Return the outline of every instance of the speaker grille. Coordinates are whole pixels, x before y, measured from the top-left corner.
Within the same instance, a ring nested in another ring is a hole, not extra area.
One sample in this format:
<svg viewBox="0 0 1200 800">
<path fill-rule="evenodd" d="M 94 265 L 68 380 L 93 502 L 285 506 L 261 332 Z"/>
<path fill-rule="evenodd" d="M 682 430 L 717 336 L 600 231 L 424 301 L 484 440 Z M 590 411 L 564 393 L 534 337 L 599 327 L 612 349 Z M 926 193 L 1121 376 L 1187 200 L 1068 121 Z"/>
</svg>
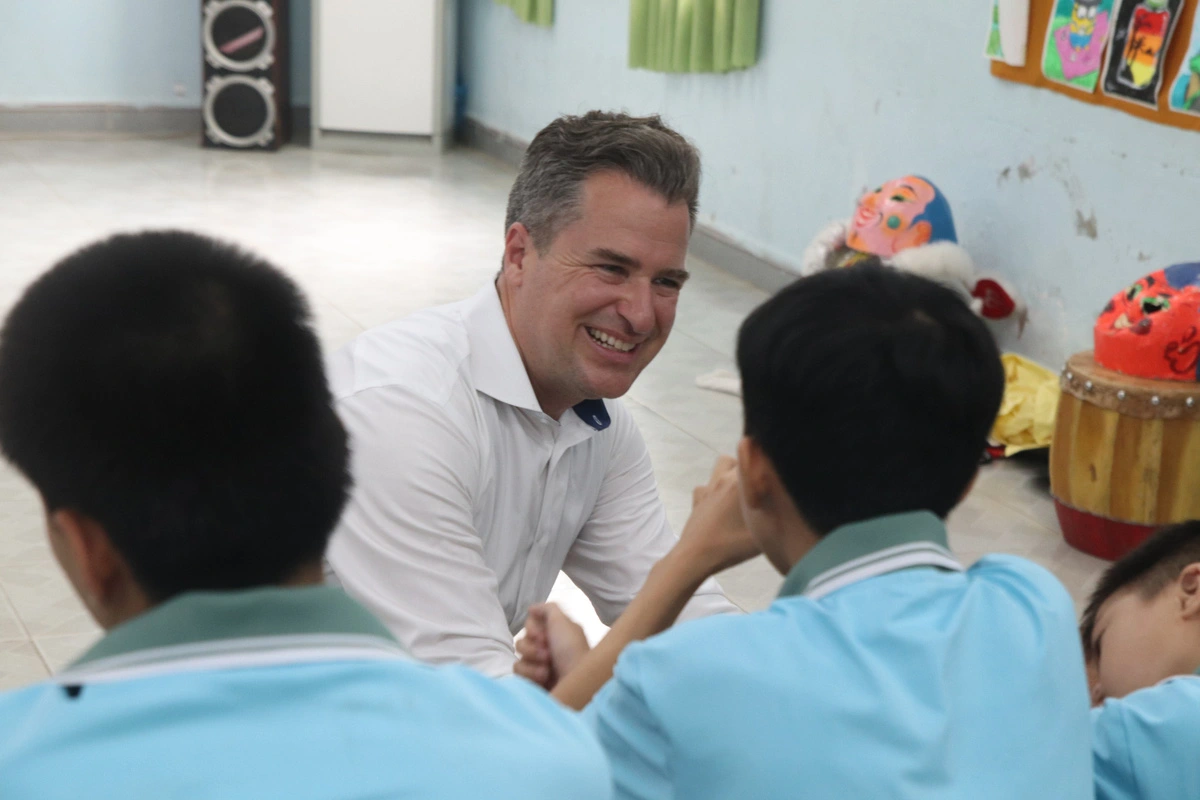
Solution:
<svg viewBox="0 0 1200 800">
<path fill-rule="evenodd" d="M 274 62 L 277 33 L 274 13 L 270 4 L 264 0 L 214 0 L 205 6 L 203 40 L 206 61 L 214 67 L 239 72 L 268 69 Z"/>
<path fill-rule="evenodd" d="M 270 80 L 239 75 L 219 75 L 210 79 L 206 85 L 204 120 L 207 135 L 212 141 L 232 147 L 267 147 L 274 141 L 276 113 L 273 87 Z"/>
</svg>

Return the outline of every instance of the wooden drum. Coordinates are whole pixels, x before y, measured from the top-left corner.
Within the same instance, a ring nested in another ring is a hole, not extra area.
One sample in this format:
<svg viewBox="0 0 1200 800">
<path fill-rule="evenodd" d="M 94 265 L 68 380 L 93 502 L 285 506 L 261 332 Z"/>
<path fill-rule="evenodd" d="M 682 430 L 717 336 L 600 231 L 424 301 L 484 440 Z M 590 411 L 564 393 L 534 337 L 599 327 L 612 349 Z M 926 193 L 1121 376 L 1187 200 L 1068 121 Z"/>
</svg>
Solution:
<svg viewBox="0 0 1200 800">
<path fill-rule="evenodd" d="M 1116 559 L 1128 552 L 1158 527 L 1200 517 L 1200 383 L 1156 380 L 1129 376 L 1100 367 L 1089 350 L 1071 357 L 1061 378 L 1062 393 L 1050 455 L 1051 490 L 1066 540 L 1074 547 L 1102 558 Z"/>
</svg>

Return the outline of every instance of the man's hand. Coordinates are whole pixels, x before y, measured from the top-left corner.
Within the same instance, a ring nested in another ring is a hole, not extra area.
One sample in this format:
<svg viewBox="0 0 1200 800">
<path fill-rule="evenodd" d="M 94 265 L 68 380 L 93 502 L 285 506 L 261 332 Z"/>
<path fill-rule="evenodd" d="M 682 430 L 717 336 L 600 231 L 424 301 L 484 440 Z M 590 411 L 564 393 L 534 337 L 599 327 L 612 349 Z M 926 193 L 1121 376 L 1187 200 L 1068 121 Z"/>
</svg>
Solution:
<svg viewBox="0 0 1200 800">
<path fill-rule="evenodd" d="M 549 690 L 557 683 L 557 676 L 553 675 L 544 613 L 534 613 L 543 606 L 533 606 L 530 610 L 526 620 L 524 637 L 516 642 L 516 651 L 520 657 L 514 666 L 514 673 L 531 681 Z"/>
<path fill-rule="evenodd" d="M 693 511 L 680 536 L 680 540 L 672 556 L 683 560 L 705 578 L 722 570 L 747 560 L 760 553 L 761 548 L 751 535 L 742 514 L 736 460 L 722 455 L 715 465 L 708 484 L 696 488 L 693 493 Z"/>
<path fill-rule="evenodd" d="M 573 621 L 556 604 L 542 604 L 531 607 L 526 623 L 526 635 L 517 645 L 517 650 L 521 658 L 514 667 L 514 672 L 550 690 L 588 653 L 590 647 L 582 627 Z"/>
</svg>

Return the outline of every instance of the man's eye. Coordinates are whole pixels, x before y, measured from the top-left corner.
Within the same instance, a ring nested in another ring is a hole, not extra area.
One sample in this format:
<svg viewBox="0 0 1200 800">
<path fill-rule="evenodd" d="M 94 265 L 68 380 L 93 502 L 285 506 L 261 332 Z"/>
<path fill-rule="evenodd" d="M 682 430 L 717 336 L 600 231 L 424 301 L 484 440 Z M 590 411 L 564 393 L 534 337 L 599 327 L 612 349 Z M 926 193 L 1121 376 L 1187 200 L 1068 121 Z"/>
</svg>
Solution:
<svg viewBox="0 0 1200 800">
<path fill-rule="evenodd" d="M 625 269 L 619 266 L 610 264 L 602 264 L 597 267 L 603 271 L 617 275 L 621 275 L 625 274 Z"/>
<path fill-rule="evenodd" d="M 660 278 L 655 281 L 657 285 L 674 290 L 679 290 L 682 288 L 682 284 L 678 279 L 664 278 Z"/>
<path fill-rule="evenodd" d="M 890 199 L 896 202 L 906 202 L 907 198 L 903 195 L 896 194 L 898 195 L 893 195 Z"/>
</svg>

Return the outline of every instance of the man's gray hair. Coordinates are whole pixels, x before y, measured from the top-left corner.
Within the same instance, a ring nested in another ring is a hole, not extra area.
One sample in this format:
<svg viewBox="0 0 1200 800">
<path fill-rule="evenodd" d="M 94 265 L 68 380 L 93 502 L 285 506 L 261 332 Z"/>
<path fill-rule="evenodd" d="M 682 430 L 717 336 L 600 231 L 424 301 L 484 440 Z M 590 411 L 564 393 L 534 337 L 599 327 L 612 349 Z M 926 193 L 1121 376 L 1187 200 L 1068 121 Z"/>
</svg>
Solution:
<svg viewBox="0 0 1200 800">
<path fill-rule="evenodd" d="M 543 128 L 530 144 L 523 157 L 519 174 L 510 192 L 505 226 L 506 232 L 516 221 L 528 228 L 538 252 L 544 252 L 563 228 L 580 217 L 581 185 L 591 175 L 606 170 L 624 174 L 660 195 L 670 203 L 686 202 L 693 227 L 696 219 L 701 168 L 699 153 L 688 140 L 665 124 L 658 115 L 637 117 L 622 113 L 592 111 L 580 116 L 562 116 Z"/>
</svg>

